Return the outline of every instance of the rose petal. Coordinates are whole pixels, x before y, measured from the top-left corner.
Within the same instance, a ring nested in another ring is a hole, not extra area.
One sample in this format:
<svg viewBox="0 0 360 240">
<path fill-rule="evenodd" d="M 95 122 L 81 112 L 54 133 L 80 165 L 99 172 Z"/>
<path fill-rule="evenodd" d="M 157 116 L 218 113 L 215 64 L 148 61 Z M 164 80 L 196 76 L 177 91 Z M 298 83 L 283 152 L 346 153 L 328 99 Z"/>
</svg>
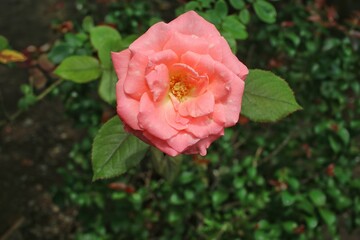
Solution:
<svg viewBox="0 0 360 240">
<path fill-rule="evenodd" d="M 204 55 L 188 51 L 189 52 L 187 52 L 181 56 L 181 62 L 189 66 L 195 70 L 199 75 L 206 75 L 210 78 L 214 72 L 214 65 L 215 63 L 213 59 L 208 55 Z"/>
<path fill-rule="evenodd" d="M 183 34 L 190 35 L 195 35 L 201 37 L 215 36 L 219 36 L 220 35 L 218 31 L 214 25 L 210 23 L 193 11 L 189 11 L 181 15 L 177 18 L 172 21 L 168 24 L 171 28 Z"/>
<path fill-rule="evenodd" d="M 231 91 L 224 103 L 223 101 L 224 113 L 226 119 L 225 126 L 225 127 L 229 127 L 235 125 L 238 121 L 241 108 L 242 98 L 244 90 L 245 85 L 244 81 L 234 74 L 233 75 L 233 79 L 231 82 Z"/>
<path fill-rule="evenodd" d="M 171 101 L 163 101 L 159 103 L 154 103 L 147 92 L 142 97 L 140 101 L 139 115 L 138 116 L 139 125 L 143 130 L 148 132 L 154 136 L 164 140 L 168 139 L 176 135 L 178 131 L 173 128 L 167 123 L 166 118 L 166 113 L 169 111 L 174 111 Z"/>
<path fill-rule="evenodd" d="M 167 24 L 163 22 L 159 22 L 151 27 L 141 36 L 132 43 L 129 47 L 130 50 L 143 53 L 144 54 L 148 55 L 152 53 L 161 51 L 171 35 L 172 35 L 173 30 Z"/>
<path fill-rule="evenodd" d="M 125 80 L 127 73 L 128 66 L 131 54 L 129 50 L 125 50 L 118 53 L 112 53 L 112 62 L 113 60 L 115 70 L 119 79 L 116 85 L 117 107 L 117 112 L 122 121 L 126 123 L 129 127 L 135 130 L 140 130 L 138 124 L 137 115 L 139 107 L 139 102 L 131 98 L 124 93 L 123 85 L 123 81 Z"/>
<path fill-rule="evenodd" d="M 228 44 L 224 38 L 223 37 L 220 41 L 219 47 L 221 47 L 222 51 L 222 63 L 234 73 L 238 76 L 244 81 L 249 72 L 247 67 L 241 62 L 238 59 L 232 52 Z"/>
<path fill-rule="evenodd" d="M 177 111 L 170 111 L 166 112 L 166 120 L 169 125 L 174 128 L 178 130 L 183 130 L 187 128 L 188 127 L 189 119 L 181 116 Z M 174 108 L 175 110 L 175 107 Z"/>
<path fill-rule="evenodd" d="M 205 156 L 207 153 L 207 149 L 210 145 L 210 144 L 221 136 L 222 135 L 213 135 L 203 139 L 202 139 L 196 143 L 196 144 L 190 147 L 184 152 L 182 153 L 189 154 L 196 154 L 200 153 L 200 155 Z"/>
<path fill-rule="evenodd" d="M 222 103 L 217 103 L 219 104 L 215 104 L 214 109 L 214 111 L 212 115 L 214 121 L 223 125 L 225 125 L 226 119 L 224 107 Z"/>
<path fill-rule="evenodd" d="M 123 83 L 119 80 L 116 85 L 117 107 L 117 112 L 122 121 L 125 123 L 131 128 L 135 130 L 140 130 L 140 128 L 138 124 L 138 120 L 139 102 L 125 94 L 123 88 Z"/>
<path fill-rule="evenodd" d="M 112 52 L 111 54 L 113 65 L 118 77 L 118 80 L 122 82 L 124 81 L 126 77 L 130 59 L 131 55 L 131 54 L 130 50 L 127 49 L 120 52 Z"/>
<path fill-rule="evenodd" d="M 148 58 L 144 55 L 139 53 L 133 53 L 133 55 L 131 59 L 130 60 L 129 66 L 126 78 L 124 82 L 124 92 L 129 95 L 135 99 L 140 100 L 140 99 L 144 92 L 148 90 L 145 79 L 145 73 L 148 62 Z"/>
<path fill-rule="evenodd" d="M 214 65 L 215 73 L 213 74 L 211 79 L 209 80 L 208 91 L 212 92 L 215 98 L 216 102 L 222 101 L 224 99 L 228 97 L 231 90 L 231 82 L 233 81 L 237 81 L 238 77 L 222 64 L 217 62 Z"/>
<path fill-rule="evenodd" d="M 179 104 L 178 109 L 179 113 L 183 116 L 198 117 L 204 116 L 209 114 L 213 112 L 214 108 L 215 100 L 213 95 L 211 92 L 207 92 L 202 95 L 197 97 L 191 98 L 190 98 Z"/>
<path fill-rule="evenodd" d="M 183 152 L 186 148 L 195 144 L 199 141 L 199 139 L 194 137 L 193 135 L 186 132 L 181 131 L 175 136 L 168 140 L 168 142 L 169 146 L 179 152 Z"/>
<path fill-rule="evenodd" d="M 154 70 L 152 71 L 147 75 L 146 76 L 146 80 L 154 101 L 157 101 L 163 99 L 163 97 L 167 94 L 169 87 L 169 72 L 167 66 L 163 64 L 161 64 L 156 66 Z"/>
<path fill-rule="evenodd" d="M 169 146 L 168 142 L 165 140 L 160 139 L 154 136 L 147 132 L 144 132 L 143 135 L 146 139 L 147 138 L 151 145 L 155 146 L 156 147 L 166 154 L 174 157 L 180 154 L 180 152 L 176 151 L 176 150 Z"/>
<path fill-rule="evenodd" d="M 207 41 L 195 35 L 185 35 L 181 33 L 177 32 L 174 32 L 164 46 L 164 49 L 170 49 L 175 52 L 178 56 L 180 56 L 188 51 L 191 51 L 196 52 L 202 54 L 207 54 L 209 51 L 209 45 Z"/>
<path fill-rule="evenodd" d="M 165 64 L 168 68 L 172 66 L 174 63 L 178 62 L 178 58 L 177 54 L 173 51 L 169 49 L 166 49 L 166 50 L 152 54 L 149 57 L 149 67 L 152 67 L 161 64 Z"/>
<path fill-rule="evenodd" d="M 202 117 L 194 118 L 189 122 L 188 127 L 186 131 L 194 135 L 195 137 L 200 138 L 205 138 L 211 135 L 218 134 L 222 134 L 224 128 L 222 124 L 216 122 L 211 118 L 208 116 L 204 116 Z"/>
</svg>

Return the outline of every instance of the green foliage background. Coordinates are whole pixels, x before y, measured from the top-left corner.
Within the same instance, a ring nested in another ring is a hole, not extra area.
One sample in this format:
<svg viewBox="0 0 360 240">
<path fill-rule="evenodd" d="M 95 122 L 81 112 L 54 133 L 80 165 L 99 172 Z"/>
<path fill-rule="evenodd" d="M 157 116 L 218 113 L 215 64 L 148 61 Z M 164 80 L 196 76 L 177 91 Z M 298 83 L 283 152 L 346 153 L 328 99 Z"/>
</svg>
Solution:
<svg viewBox="0 0 360 240">
<path fill-rule="evenodd" d="M 106 14 L 97 13 L 99 6 L 91 1 L 77 0 L 79 14 L 87 17 L 76 25 L 76 33 L 66 33 L 52 49 L 48 57 L 55 63 L 59 63 L 69 56 L 78 55 L 103 57 L 98 48 L 94 49 L 90 43 L 91 27 L 102 21 L 115 26 L 121 34 L 122 43 L 115 48 L 122 49 L 160 18 L 171 19 L 182 12 L 194 9 L 218 27 L 229 42 L 233 50 L 249 68 L 269 69 L 285 79 L 294 91 L 303 110 L 275 124 L 248 123 L 243 119 L 242 124 L 226 130 L 226 135 L 212 145 L 206 158 L 185 157 L 180 164 L 179 175 L 170 183 L 152 170 L 148 155 L 140 165 L 121 177 L 91 183 L 92 175 L 90 160 L 91 143 L 101 124 L 101 113 L 115 102 L 112 97 L 101 100 L 95 94 L 106 96 L 99 87 L 103 83 L 111 86 L 112 77 L 110 65 L 102 66 L 101 80 L 80 85 L 66 81 L 53 92 L 65 103 L 69 117 L 73 118 L 78 128 L 87 129 L 87 135 L 72 149 L 65 168 L 58 170 L 63 178 L 63 185 L 53 187 L 53 197 L 61 207 L 77 207 L 80 226 L 75 235 L 75 239 L 340 239 L 340 230 L 349 232 L 360 227 L 360 98 L 360 60 L 359 39 L 350 34 L 360 28 L 342 20 L 343 29 L 330 24 L 325 9 L 317 8 L 313 2 L 292 1 L 238 0 L 199 0 L 173 5 L 168 1 L 122 1 L 108 4 Z M 321 21 L 310 21 L 309 18 L 314 12 L 320 16 Z M 98 77 L 100 72 L 92 74 Z"/>
</svg>

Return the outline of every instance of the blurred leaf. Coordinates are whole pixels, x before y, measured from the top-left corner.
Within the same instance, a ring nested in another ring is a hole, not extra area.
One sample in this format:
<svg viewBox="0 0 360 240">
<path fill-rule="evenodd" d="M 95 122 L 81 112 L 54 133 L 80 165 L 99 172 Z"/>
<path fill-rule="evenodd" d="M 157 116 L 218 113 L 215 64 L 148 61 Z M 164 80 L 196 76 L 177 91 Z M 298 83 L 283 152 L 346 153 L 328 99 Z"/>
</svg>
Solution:
<svg viewBox="0 0 360 240">
<path fill-rule="evenodd" d="M 101 71 L 98 60 L 92 57 L 86 56 L 72 56 L 65 59 L 53 72 L 64 79 L 72 81 L 78 83 L 85 83 L 96 79 L 101 75 Z"/>
<path fill-rule="evenodd" d="M 222 0 L 218 0 L 215 5 L 214 11 L 215 10 L 219 18 L 224 18 L 228 13 L 228 8 L 226 2 Z"/>
<path fill-rule="evenodd" d="M 340 152 L 341 148 L 342 148 L 340 144 L 338 143 L 336 139 L 331 136 L 329 136 L 328 139 L 331 149 L 336 153 Z"/>
<path fill-rule="evenodd" d="M 245 8 L 246 9 L 241 10 L 239 14 L 239 18 L 242 23 L 247 24 L 249 23 L 250 19 L 250 14 L 249 10 Z"/>
<path fill-rule="evenodd" d="M 30 106 L 34 105 L 37 101 L 37 99 L 33 92 L 33 90 L 31 86 L 27 84 L 22 84 L 20 87 L 21 92 L 25 95 L 23 97 L 19 99 L 18 103 L 18 107 L 21 109 L 27 110 Z"/>
<path fill-rule="evenodd" d="M 228 197 L 228 193 L 226 191 L 218 190 L 213 192 L 211 198 L 212 196 L 212 203 L 215 205 L 213 206 L 218 206 L 222 204 Z"/>
<path fill-rule="evenodd" d="M 180 169 L 182 158 L 182 156 L 180 155 L 173 157 L 166 155 L 155 147 L 151 147 L 151 152 L 152 156 L 151 159 L 154 170 L 160 175 L 162 176 L 170 182 L 174 181 L 178 174 Z"/>
<path fill-rule="evenodd" d="M 263 21 L 270 24 L 275 22 L 276 20 L 276 10 L 272 4 L 266 1 L 262 0 L 256 0 L 253 5 L 256 15 Z"/>
<path fill-rule="evenodd" d="M 313 217 L 306 217 L 305 220 L 306 218 L 307 227 L 311 229 L 315 228 L 318 224 L 318 222 L 317 218 L 312 216 Z"/>
<path fill-rule="evenodd" d="M 350 140 L 350 136 L 349 131 L 345 128 L 340 128 L 337 133 L 341 139 L 344 143 L 346 145 L 348 144 Z"/>
<path fill-rule="evenodd" d="M 292 221 L 287 221 L 282 224 L 282 225 L 285 231 L 289 233 L 293 233 L 294 229 L 297 227 L 297 223 Z"/>
<path fill-rule="evenodd" d="M 93 143 L 92 154 L 93 180 L 108 178 L 117 176 L 124 173 L 129 169 L 137 165 L 143 158 L 149 147 L 149 146 L 131 134 L 125 132 L 122 124 L 118 116 L 115 116 L 103 125 L 96 136 Z"/>
<path fill-rule="evenodd" d="M 65 43 L 61 43 L 56 45 L 51 49 L 51 50 L 48 55 L 48 57 L 53 63 L 58 64 L 64 60 L 67 57 L 73 54 L 75 50 L 75 48 Z"/>
<path fill-rule="evenodd" d="M 328 226 L 332 226 L 336 221 L 336 215 L 332 212 L 326 209 L 319 209 L 320 215 L 324 221 Z"/>
<path fill-rule="evenodd" d="M 200 5 L 199 6 L 199 2 L 193 1 L 189 2 L 185 5 L 185 12 L 192 10 L 194 10 L 198 9 Z"/>
<path fill-rule="evenodd" d="M 288 191 L 284 191 L 282 192 L 281 193 L 281 199 L 284 206 L 290 206 L 294 203 L 296 199 L 295 200 L 295 196 L 291 195 Z"/>
<path fill-rule="evenodd" d="M 0 35 L 0 50 L 2 50 L 8 47 L 8 41 L 4 36 Z"/>
<path fill-rule="evenodd" d="M 82 24 L 82 29 L 83 27 L 84 31 L 89 32 L 90 32 L 90 31 L 94 26 L 94 21 L 92 17 L 91 16 L 87 16 L 83 19 Z"/>
<path fill-rule="evenodd" d="M 13 50 L 6 49 L 1 51 L 0 52 L 0 63 L 7 64 L 7 63 L 18 62 L 23 62 L 27 59 L 25 55 L 20 52 Z"/>
<path fill-rule="evenodd" d="M 321 190 L 317 189 L 314 189 L 309 192 L 309 196 L 311 200 L 315 205 L 319 207 L 324 205 L 326 201 L 326 197 L 325 195 Z"/>
<path fill-rule="evenodd" d="M 239 10 L 244 8 L 245 6 L 245 1 L 243 0 L 230 0 L 230 3 L 234 8 Z"/>
<path fill-rule="evenodd" d="M 240 22 L 236 16 L 232 15 L 226 17 L 223 22 L 222 27 L 225 31 L 231 34 L 235 39 L 239 39 L 242 40 L 247 38 L 248 36 L 245 26 Z"/>
<path fill-rule="evenodd" d="M 296 102 L 294 95 L 291 89 L 285 81 L 271 72 L 262 70 L 250 70 L 245 82 L 245 88 L 243 98 L 241 114 L 249 118 L 250 120 L 262 122 L 274 122 L 282 118 L 295 111 L 302 109 L 300 105 Z"/>
<path fill-rule="evenodd" d="M 80 33 L 76 34 L 72 33 L 66 33 L 64 37 L 66 42 L 69 46 L 76 48 L 81 47 L 87 39 L 88 38 L 86 34 Z"/>
<path fill-rule="evenodd" d="M 105 69 L 102 73 L 102 74 L 98 91 L 99 92 L 99 96 L 105 101 L 110 104 L 112 104 L 115 102 L 116 98 L 116 87 L 117 77 L 112 67 L 110 70 Z"/>
<path fill-rule="evenodd" d="M 315 214 L 314 213 L 314 206 L 310 203 L 312 202 L 308 201 L 305 197 L 300 197 L 300 198 L 297 204 L 296 203 L 296 207 L 302 210 L 303 210 L 307 213 L 311 215 Z"/>
</svg>

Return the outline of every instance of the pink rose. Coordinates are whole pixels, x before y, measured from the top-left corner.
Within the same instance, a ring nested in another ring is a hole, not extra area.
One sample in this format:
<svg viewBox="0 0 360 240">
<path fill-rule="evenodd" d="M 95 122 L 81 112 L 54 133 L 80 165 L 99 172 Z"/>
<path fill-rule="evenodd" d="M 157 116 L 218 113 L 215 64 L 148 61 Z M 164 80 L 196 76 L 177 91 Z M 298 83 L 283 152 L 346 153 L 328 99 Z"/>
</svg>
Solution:
<svg viewBox="0 0 360 240">
<path fill-rule="evenodd" d="M 163 22 L 158 23 L 153 26 L 144 34 L 132 43 L 127 49 L 117 53 L 112 53 L 112 59 L 118 78 L 116 87 L 117 103 L 117 113 L 124 123 L 126 130 L 134 134 L 144 141 L 158 148 L 172 157 L 182 153 L 206 155 L 207 149 L 212 142 L 224 134 L 224 128 L 235 125 L 238 121 L 244 87 L 244 81 L 248 72 L 247 67 L 237 59 L 230 49 L 228 44 L 213 25 L 205 20 L 192 10 L 184 14 L 167 24 Z"/>
</svg>

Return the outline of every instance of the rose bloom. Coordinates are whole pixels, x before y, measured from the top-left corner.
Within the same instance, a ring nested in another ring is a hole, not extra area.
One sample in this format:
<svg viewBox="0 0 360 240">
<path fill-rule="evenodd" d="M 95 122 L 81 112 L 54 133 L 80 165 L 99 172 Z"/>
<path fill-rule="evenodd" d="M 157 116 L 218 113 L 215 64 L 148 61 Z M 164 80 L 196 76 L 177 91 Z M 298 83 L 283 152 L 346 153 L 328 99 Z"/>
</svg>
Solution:
<svg viewBox="0 0 360 240">
<path fill-rule="evenodd" d="M 179 154 L 197 154 L 206 155 L 207 149 L 212 142 L 224 134 L 224 128 L 235 125 L 239 118 L 245 78 L 248 73 L 248 68 L 235 57 L 225 39 L 219 33 L 215 26 L 205 20 L 192 10 L 184 14 L 167 24 L 162 22 L 155 24 L 144 34 L 132 43 L 129 48 L 117 53 L 112 53 L 113 64 L 118 77 L 116 88 L 117 104 L 117 112 L 124 124 L 126 130 L 171 156 L 175 156 Z"/>
</svg>

